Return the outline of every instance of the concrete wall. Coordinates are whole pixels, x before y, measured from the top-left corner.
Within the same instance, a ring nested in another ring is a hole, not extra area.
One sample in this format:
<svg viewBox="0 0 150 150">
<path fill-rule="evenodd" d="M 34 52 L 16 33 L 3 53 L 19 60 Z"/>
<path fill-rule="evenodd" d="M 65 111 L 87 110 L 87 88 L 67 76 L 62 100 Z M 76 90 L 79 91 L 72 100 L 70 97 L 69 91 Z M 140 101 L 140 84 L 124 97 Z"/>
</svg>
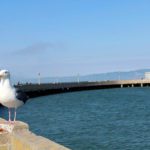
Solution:
<svg viewBox="0 0 150 150">
<path fill-rule="evenodd" d="M 15 124 L 13 129 L 11 133 L 10 133 L 4 129 L 6 128 L 4 126 L 2 131 L 2 125 L 5 124 L 5 120 L 1 119 L 0 120 L 0 150 L 69 150 L 69 149 L 63 146 L 52 141 L 41 136 L 38 136 L 33 133 L 30 130 L 29 132 L 29 127 L 26 123 L 18 121 Z M 8 126 L 7 124 L 6 126 Z"/>
</svg>

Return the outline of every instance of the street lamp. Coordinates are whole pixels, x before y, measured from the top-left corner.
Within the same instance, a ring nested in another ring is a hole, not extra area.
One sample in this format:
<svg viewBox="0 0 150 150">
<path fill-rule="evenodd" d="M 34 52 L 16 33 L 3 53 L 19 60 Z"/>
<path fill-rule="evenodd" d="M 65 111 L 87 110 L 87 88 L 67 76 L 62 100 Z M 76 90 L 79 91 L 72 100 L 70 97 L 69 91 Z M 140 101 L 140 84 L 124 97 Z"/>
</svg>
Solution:
<svg viewBox="0 0 150 150">
<path fill-rule="evenodd" d="M 40 86 L 41 82 L 41 75 L 42 74 L 38 73 L 38 83 Z"/>
<path fill-rule="evenodd" d="M 77 81 L 79 84 L 80 80 L 80 76 L 78 72 L 77 77 Z"/>
</svg>

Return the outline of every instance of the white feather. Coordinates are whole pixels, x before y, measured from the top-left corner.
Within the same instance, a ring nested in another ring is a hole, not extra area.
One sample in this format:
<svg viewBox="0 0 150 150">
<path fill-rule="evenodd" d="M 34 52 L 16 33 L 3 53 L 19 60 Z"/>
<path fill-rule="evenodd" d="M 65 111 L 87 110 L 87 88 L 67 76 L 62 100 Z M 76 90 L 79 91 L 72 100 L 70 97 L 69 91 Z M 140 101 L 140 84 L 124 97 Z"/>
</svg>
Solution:
<svg viewBox="0 0 150 150">
<path fill-rule="evenodd" d="M 0 85 L 0 103 L 5 106 L 9 108 L 16 108 L 24 104 L 23 103 L 23 102 L 18 100 L 16 97 L 16 91 L 14 87 L 12 85 L 11 87 L 9 76 L 5 76 L 1 78 Z M 0 72 L 1 77 L 2 76 L 4 71 L 2 72 Z"/>
</svg>

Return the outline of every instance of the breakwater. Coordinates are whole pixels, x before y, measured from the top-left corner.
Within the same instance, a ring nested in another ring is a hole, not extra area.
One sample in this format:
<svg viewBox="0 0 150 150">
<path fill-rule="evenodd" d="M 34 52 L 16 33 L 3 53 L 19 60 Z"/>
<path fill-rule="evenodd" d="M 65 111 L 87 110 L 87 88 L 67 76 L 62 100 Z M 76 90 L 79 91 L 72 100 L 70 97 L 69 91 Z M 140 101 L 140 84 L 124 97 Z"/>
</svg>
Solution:
<svg viewBox="0 0 150 150">
<path fill-rule="evenodd" d="M 30 98 L 42 96 L 53 94 L 69 92 L 77 91 L 90 90 L 99 89 L 116 88 L 133 87 L 139 87 L 150 86 L 150 80 L 146 80 L 142 79 L 144 80 L 120 80 L 108 81 L 90 82 L 80 82 L 56 83 L 45 83 L 38 85 L 40 84 L 28 84 L 16 85 L 16 87 L 20 89 L 26 93 Z"/>
<path fill-rule="evenodd" d="M 3 120 L 1 117 L 0 119 L 0 150 L 70 150 L 70 149 L 63 146 L 50 140 L 45 138 L 41 136 L 38 136 L 30 131 L 29 130 L 29 125 L 23 122 L 19 121 L 18 121 L 14 124 L 6 124 L 6 120 Z M 10 130 L 11 128 L 11 132 Z"/>
</svg>

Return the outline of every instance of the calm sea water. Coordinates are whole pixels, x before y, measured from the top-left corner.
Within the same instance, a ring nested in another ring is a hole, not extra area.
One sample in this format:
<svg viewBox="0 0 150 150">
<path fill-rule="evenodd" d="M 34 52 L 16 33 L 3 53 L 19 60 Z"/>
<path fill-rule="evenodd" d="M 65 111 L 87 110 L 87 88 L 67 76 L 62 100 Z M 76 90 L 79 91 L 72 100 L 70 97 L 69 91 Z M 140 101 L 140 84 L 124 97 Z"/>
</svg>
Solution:
<svg viewBox="0 0 150 150">
<path fill-rule="evenodd" d="M 30 129 L 34 132 L 57 142 L 74 150 L 141 150 L 146 150 L 150 149 L 150 88 L 125 88 L 123 89 L 111 89 L 103 90 L 87 91 L 53 95 L 42 97 L 36 98 L 29 101 L 22 107 L 18 111 L 18 119 L 26 122 L 30 124 Z M 7 117 L 7 109 L 1 109 L 2 113 L 1 112 L 2 117 Z"/>
</svg>

